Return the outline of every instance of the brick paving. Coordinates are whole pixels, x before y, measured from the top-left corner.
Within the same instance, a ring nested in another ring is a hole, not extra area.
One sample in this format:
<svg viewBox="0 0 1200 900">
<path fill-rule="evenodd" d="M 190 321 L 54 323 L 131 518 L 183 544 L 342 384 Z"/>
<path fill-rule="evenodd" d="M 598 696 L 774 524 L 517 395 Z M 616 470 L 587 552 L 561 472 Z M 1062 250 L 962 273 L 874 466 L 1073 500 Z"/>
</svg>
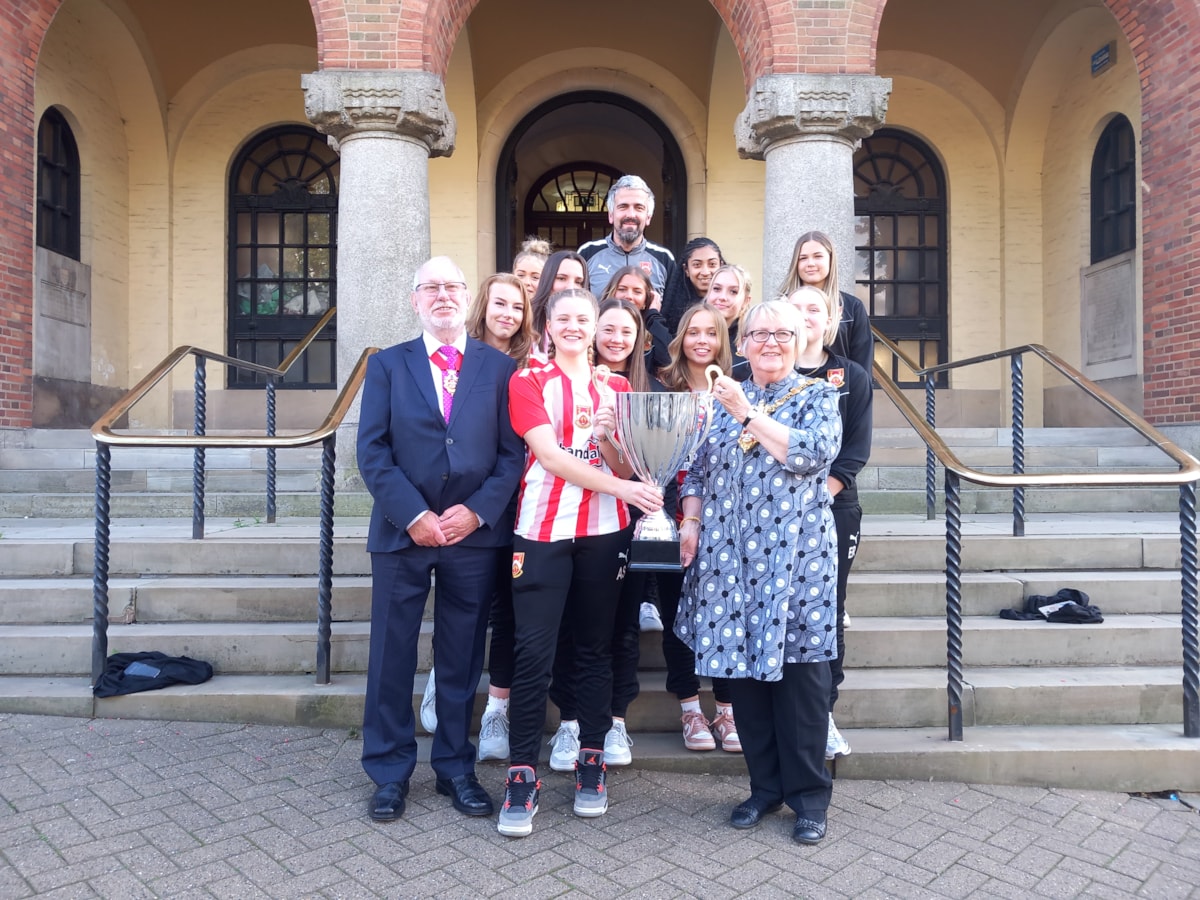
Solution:
<svg viewBox="0 0 1200 900">
<path fill-rule="evenodd" d="M 435 792 L 428 765 L 419 765 L 403 820 L 373 824 L 364 813 L 371 786 L 359 766 L 361 740 L 345 729 L 0 715 L 0 898 L 231 898 L 583 897 L 928 898 L 1107 897 L 1200 898 L 1200 797 L 1185 795 L 1182 801 L 1114 793 L 1004 786 L 837 780 L 828 836 L 820 846 L 805 849 L 790 842 L 790 817 L 780 813 L 749 834 L 728 827 L 729 810 L 747 793 L 745 777 L 639 771 L 635 765 L 610 774 L 611 811 L 600 819 L 578 819 L 571 812 L 571 779 L 548 770 L 533 836 L 515 841 L 498 835 L 493 819 L 465 819 Z M 480 765 L 480 780 L 499 799 L 504 768 L 494 763 Z"/>
</svg>

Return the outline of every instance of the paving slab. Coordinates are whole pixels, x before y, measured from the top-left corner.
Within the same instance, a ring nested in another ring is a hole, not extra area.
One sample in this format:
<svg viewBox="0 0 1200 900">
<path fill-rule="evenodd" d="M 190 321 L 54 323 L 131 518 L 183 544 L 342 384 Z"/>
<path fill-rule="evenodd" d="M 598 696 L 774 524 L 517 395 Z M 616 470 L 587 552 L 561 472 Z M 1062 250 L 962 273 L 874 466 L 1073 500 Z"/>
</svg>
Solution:
<svg viewBox="0 0 1200 900">
<path fill-rule="evenodd" d="M 701 897 L 995 897 L 1198 896 L 1200 815 L 1184 804 L 1120 792 L 853 777 L 844 764 L 835 783 L 827 838 L 816 847 L 799 847 L 790 841 L 791 817 L 781 811 L 748 833 L 728 827 L 729 810 L 749 791 L 744 773 L 661 772 L 638 765 L 610 771 L 610 812 L 594 820 L 572 815 L 572 781 L 547 771 L 533 835 L 523 840 L 501 837 L 492 818 L 464 819 L 435 791 L 427 762 L 418 765 L 404 818 L 394 823 L 372 823 L 364 815 L 372 786 L 360 768 L 361 741 L 349 730 L 0 714 L 0 894 L 9 899 L 48 895 L 110 898 L 207 896 L 288 898 L 560 896 Z M 498 798 L 503 769 L 492 764 L 479 769 L 483 785 Z"/>
</svg>

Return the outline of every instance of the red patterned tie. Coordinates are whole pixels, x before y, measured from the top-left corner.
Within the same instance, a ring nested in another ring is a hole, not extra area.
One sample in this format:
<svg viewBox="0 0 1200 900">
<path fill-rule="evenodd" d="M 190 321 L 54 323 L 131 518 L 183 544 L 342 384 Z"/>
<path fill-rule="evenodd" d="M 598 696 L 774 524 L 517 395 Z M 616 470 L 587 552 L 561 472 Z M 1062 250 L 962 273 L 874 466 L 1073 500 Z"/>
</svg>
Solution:
<svg viewBox="0 0 1200 900">
<path fill-rule="evenodd" d="M 454 394 L 457 386 L 459 365 L 461 355 L 457 349 L 452 346 L 447 345 L 441 347 L 433 358 L 434 363 L 441 369 L 442 377 L 442 393 L 444 417 L 447 424 L 450 420 Z"/>
</svg>

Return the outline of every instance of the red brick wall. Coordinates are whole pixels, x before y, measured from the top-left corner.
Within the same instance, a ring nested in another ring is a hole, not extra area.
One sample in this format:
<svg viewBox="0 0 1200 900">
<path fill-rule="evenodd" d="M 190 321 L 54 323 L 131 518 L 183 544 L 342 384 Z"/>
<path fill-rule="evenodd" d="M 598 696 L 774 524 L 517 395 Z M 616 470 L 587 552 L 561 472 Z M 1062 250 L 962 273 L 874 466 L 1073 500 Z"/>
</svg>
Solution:
<svg viewBox="0 0 1200 900">
<path fill-rule="evenodd" d="M 1107 4 L 1122 26 L 1137 63 L 1142 89 L 1142 177 L 1148 189 L 1143 191 L 1143 290 L 1144 416 L 1159 425 L 1200 423 L 1200 317 L 1196 301 L 1200 288 L 1197 235 L 1200 230 L 1200 122 L 1195 115 L 1194 96 L 1200 84 L 1200 64 L 1194 50 L 1200 30 L 1200 14 L 1195 3 L 1184 0 L 1147 3 L 1134 0 L 1107 0 Z"/>
<path fill-rule="evenodd" d="M 60 0 L 0 0 L 0 427 L 30 427 L 32 423 L 32 322 L 35 164 L 34 79 L 37 54 L 50 21 Z"/>
</svg>

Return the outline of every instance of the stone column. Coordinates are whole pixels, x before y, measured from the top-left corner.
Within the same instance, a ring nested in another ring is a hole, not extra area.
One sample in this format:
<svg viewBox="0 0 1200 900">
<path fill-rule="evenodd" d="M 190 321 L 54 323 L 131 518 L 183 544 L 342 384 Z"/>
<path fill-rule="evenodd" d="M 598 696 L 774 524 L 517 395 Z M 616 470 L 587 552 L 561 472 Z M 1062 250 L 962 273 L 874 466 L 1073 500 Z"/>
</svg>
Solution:
<svg viewBox="0 0 1200 900">
<path fill-rule="evenodd" d="M 838 279 L 842 290 L 853 292 L 854 250 L 854 199 L 852 157 L 860 142 L 884 122 L 892 80 L 868 75 L 808 74 L 760 76 L 734 128 L 740 155 L 744 158 L 763 159 L 766 163 L 762 281 L 755 294 L 762 299 L 772 297 L 786 274 L 796 238 L 807 230 L 825 231 L 833 241 L 838 259 Z"/>
<path fill-rule="evenodd" d="M 442 79 L 431 72 L 336 70 L 302 76 L 307 117 L 319 130 L 329 135 L 340 156 L 337 257 L 337 361 L 339 388 L 344 384 L 365 347 L 385 347 L 419 334 L 419 324 L 409 301 L 415 269 L 430 256 L 428 158 L 450 155 L 454 148 L 455 118 L 446 105 Z M 352 468 L 359 409 L 357 401 L 344 422 L 338 438 L 338 470 Z"/>
</svg>

